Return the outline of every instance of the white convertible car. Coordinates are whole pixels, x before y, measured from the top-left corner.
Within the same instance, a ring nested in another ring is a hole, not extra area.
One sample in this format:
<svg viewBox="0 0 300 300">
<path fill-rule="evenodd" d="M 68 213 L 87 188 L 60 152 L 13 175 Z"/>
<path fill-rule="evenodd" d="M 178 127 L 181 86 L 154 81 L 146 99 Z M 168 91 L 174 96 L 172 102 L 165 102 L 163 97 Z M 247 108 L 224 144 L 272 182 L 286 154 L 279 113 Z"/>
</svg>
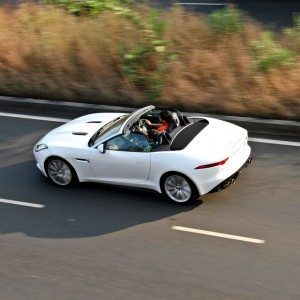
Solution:
<svg viewBox="0 0 300 300">
<path fill-rule="evenodd" d="M 211 118 L 195 116 L 188 117 L 173 109 L 160 109 L 149 105 L 130 114 L 120 113 L 96 113 L 77 118 L 51 131 L 35 145 L 34 152 L 38 169 L 55 184 L 61 186 L 69 186 L 76 182 L 97 182 L 151 189 L 163 194 L 168 199 L 177 203 L 185 203 L 195 200 L 201 195 L 222 189 L 232 184 L 238 175 L 251 161 L 251 149 L 248 144 L 248 135 L 246 130 L 230 123 Z"/>
</svg>

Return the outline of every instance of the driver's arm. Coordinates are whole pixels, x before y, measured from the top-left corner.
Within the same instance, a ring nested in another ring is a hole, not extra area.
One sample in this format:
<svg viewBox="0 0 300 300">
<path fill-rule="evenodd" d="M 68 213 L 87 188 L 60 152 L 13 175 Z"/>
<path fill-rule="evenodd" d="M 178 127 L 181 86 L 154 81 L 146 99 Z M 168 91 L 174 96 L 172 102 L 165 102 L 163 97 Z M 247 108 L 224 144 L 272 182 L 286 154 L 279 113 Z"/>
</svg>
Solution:
<svg viewBox="0 0 300 300">
<path fill-rule="evenodd" d="M 145 120 L 146 125 L 152 128 L 158 128 L 164 124 L 160 123 L 154 124 L 149 121 L 150 120 L 145 119 L 144 122 Z"/>
</svg>

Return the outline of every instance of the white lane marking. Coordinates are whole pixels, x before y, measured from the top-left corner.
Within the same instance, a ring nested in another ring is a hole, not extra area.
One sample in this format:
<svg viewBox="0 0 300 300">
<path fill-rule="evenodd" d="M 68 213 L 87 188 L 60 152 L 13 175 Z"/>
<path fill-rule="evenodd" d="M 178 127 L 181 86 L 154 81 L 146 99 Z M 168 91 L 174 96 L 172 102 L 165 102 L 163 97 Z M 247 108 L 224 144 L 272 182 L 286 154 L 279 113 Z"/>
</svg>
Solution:
<svg viewBox="0 0 300 300">
<path fill-rule="evenodd" d="M 28 103 L 45 105 L 62 106 L 72 107 L 89 108 L 98 109 L 99 111 L 104 110 L 121 112 L 119 111 L 133 112 L 139 108 L 132 108 L 117 106 L 104 105 L 87 103 L 73 102 L 60 101 L 40 99 L 24 98 L 19 98 L 4 96 L 0 96 L 0 101 L 14 102 L 19 103 Z M 266 119 L 250 117 L 231 116 L 225 115 L 204 114 L 198 115 L 200 114 L 190 113 L 184 112 L 185 115 L 190 116 L 207 117 L 220 119 L 225 120 L 239 121 L 257 123 L 273 124 L 282 125 L 300 126 L 300 122 L 295 121 L 272 119 Z"/>
<path fill-rule="evenodd" d="M 300 142 L 287 141 L 277 140 L 270 139 L 258 138 L 249 138 L 247 139 L 251 142 L 265 143 L 270 144 L 285 145 L 290 146 L 294 146 L 298 147 L 300 146 Z"/>
<path fill-rule="evenodd" d="M 104 105 L 87 103 L 73 102 L 60 101 L 50 100 L 41 99 L 23 98 L 19 98 L 3 96 L 0 96 L 0 100 L 3 101 L 21 103 L 41 104 L 42 105 L 64 106 L 70 107 L 89 108 L 91 108 L 101 110 L 116 111 L 118 112 L 123 111 L 132 112 L 138 109 L 136 108 L 132 108 L 117 106 Z"/>
<path fill-rule="evenodd" d="M 2 203 L 16 205 L 29 207 L 38 208 L 43 208 L 46 206 L 44 205 L 34 203 L 24 202 L 12 200 L 4 199 L 0 198 L 0 203 Z"/>
<path fill-rule="evenodd" d="M 0 112 L 0 116 L 9 117 L 19 118 L 37 120 L 55 122 L 59 122 L 64 123 L 69 121 L 72 119 L 68 119 L 56 118 L 39 116 L 20 114 L 16 114 L 10 113 Z M 292 146 L 300 146 L 300 142 L 285 141 L 269 139 L 257 138 L 251 138 L 250 136 L 249 141 L 253 142 L 257 142 L 270 144 L 274 144 Z"/>
<path fill-rule="evenodd" d="M 6 117 L 10 117 L 26 119 L 39 120 L 43 121 L 58 122 L 66 122 L 70 121 L 69 119 L 57 118 L 50 117 L 34 116 L 35 115 L 18 114 L 10 113 L 0 112 L 0 116 Z"/>
<path fill-rule="evenodd" d="M 205 2 L 199 3 L 192 3 L 194 2 L 188 3 L 184 3 L 184 2 L 182 3 L 174 3 L 177 5 L 190 5 L 205 6 L 224 6 L 227 4 L 225 3 L 203 3 Z"/>
<path fill-rule="evenodd" d="M 247 242 L 260 244 L 264 244 L 266 242 L 263 240 L 257 239 L 239 236 L 228 234 L 221 233 L 210 231 L 195 229 L 186 227 L 178 226 L 172 226 L 171 229 L 175 230 L 188 232 L 193 233 L 206 235 L 224 238 L 229 239 L 237 240 Z"/>
</svg>

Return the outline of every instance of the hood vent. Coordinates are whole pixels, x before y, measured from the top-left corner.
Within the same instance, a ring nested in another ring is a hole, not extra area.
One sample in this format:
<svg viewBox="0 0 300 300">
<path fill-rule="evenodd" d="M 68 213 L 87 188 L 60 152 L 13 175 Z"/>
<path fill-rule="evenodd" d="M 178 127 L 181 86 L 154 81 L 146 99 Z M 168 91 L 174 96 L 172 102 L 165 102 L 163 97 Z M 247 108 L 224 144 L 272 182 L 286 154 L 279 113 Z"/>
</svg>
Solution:
<svg viewBox="0 0 300 300">
<path fill-rule="evenodd" d="M 85 132 L 74 132 L 71 134 L 75 135 L 84 136 L 88 134 Z"/>
<path fill-rule="evenodd" d="M 102 123 L 102 121 L 89 121 L 86 123 Z"/>
</svg>

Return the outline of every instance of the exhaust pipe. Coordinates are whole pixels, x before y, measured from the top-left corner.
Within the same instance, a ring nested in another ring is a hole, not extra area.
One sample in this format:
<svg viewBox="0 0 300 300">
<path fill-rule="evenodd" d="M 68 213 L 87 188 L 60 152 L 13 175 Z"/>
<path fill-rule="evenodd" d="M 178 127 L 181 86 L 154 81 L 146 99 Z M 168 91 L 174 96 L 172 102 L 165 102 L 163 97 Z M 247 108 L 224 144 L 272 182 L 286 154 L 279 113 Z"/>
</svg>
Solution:
<svg viewBox="0 0 300 300">
<path fill-rule="evenodd" d="M 252 163 L 252 157 L 249 157 L 247 160 L 247 166 Z"/>
<path fill-rule="evenodd" d="M 235 178 L 231 178 L 233 179 L 230 179 L 230 185 L 233 185 L 235 182 Z"/>
<path fill-rule="evenodd" d="M 242 169 L 239 170 L 229 178 L 223 182 L 221 183 L 210 192 L 216 192 L 226 188 L 234 184 L 237 177 L 238 177 L 239 173 L 241 173 L 248 165 L 252 163 L 252 157 L 250 156 L 246 161 L 243 166 Z"/>
<path fill-rule="evenodd" d="M 226 188 L 230 186 L 235 183 L 235 178 L 229 178 L 222 186 L 222 188 Z"/>
</svg>

